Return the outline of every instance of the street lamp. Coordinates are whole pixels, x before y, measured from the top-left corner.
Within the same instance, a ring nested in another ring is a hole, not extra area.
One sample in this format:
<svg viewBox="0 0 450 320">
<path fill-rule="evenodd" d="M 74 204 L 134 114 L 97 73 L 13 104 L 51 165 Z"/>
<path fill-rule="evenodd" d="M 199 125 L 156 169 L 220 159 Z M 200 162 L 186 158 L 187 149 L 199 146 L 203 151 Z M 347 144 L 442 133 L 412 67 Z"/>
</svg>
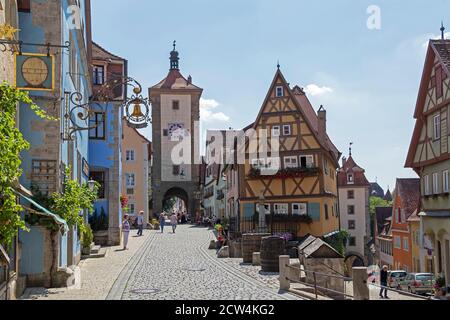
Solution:
<svg viewBox="0 0 450 320">
<path fill-rule="evenodd" d="M 91 192 L 95 190 L 94 189 L 96 181 L 95 181 L 91 178 L 88 182 L 88 187 Z"/>
</svg>

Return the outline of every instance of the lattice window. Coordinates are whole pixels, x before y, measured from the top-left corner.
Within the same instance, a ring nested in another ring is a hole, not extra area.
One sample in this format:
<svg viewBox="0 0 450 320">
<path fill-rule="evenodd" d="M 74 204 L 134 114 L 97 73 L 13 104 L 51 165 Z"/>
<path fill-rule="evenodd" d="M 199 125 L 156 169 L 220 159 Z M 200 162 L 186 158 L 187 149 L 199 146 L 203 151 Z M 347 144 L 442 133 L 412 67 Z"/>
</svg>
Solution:
<svg viewBox="0 0 450 320">
<path fill-rule="evenodd" d="M 57 173 L 58 169 L 57 162 L 53 160 L 32 160 L 32 165 L 31 182 L 34 187 L 38 188 L 42 194 L 47 195 L 51 194 L 57 190 Z"/>
</svg>

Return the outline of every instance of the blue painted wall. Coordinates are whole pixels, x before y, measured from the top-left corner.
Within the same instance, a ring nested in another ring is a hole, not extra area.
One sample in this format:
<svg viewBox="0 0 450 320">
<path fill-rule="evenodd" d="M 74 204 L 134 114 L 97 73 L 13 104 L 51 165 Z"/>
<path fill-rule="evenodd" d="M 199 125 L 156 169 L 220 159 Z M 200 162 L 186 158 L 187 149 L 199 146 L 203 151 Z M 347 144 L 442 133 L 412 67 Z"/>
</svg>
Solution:
<svg viewBox="0 0 450 320">
<path fill-rule="evenodd" d="M 23 243 L 21 255 L 21 262 L 19 268 L 19 270 L 22 275 L 33 274 L 39 274 L 44 272 L 44 252 L 43 248 L 44 244 L 44 236 L 42 232 L 38 228 L 34 227 L 30 227 L 31 231 L 30 232 L 20 231 L 19 234 L 20 241 Z"/>
<path fill-rule="evenodd" d="M 89 144 L 89 165 L 91 169 L 108 171 L 104 180 L 108 180 L 109 175 L 112 171 L 114 155 L 117 151 L 118 146 L 114 139 L 114 135 L 122 136 L 122 126 L 120 125 L 122 117 L 122 111 L 117 112 L 117 106 L 115 106 L 111 103 L 103 103 L 97 108 L 106 111 L 105 128 L 105 133 L 106 135 L 105 140 L 100 140 L 90 139 Z M 97 215 L 101 215 L 101 208 L 103 208 L 106 215 L 109 216 L 109 209 L 108 188 L 114 187 L 107 181 L 106 182 L 105 199 L 98 199 L 94 205 Z M 119 188 L 119 195 L 121 192 L 121 166 L 120 164 L 119 176 L 114 179 L 119 182 L 119 185 L 115 187 Z M 115 132 L 114 123 L 119 129 L 119 133 Z M 119 220 L 120 218 L 120 211 L 119 214 Z"/>
<path fill-rule="evenodd" d="M 34 9 L 33 3 L 40 4 L 47 2 L 40 0 L 32 0 L 32 9 L 30 13 L 20 12 L 19 19 L 20 39 L 25 42 L 38 43 L 47 43 L 46 35 L 61 28 L 61 38 L 57 43 L 54 39 L 51 44 L 60 45 L 70 40 L 70 34 L 72 34 L 72 39 L 76 39 L 77 30 L 70 28 L 67 10 L 69 5 L 68 0 L 62 0 L 60 8 L 62 21 L 54 21 L 52 25 L 46 26 L 39 26 L 33 21 Z M 78 171 L 77 150 L 87 162 L 89 158 L 89 139 L 87 131 L 79 131 L 76 136 L 72 161 L 68 160 L 68 142 L 60 140 L 59 145 L 59 159 L 50 159 L 44 156 L 40 158 L 28 151 L 22 152 L 22 165 L 23 173 L 19 182 L 27 188 L 31 187 L 30 179 L 32 159 L 57 160 L 58 168 L 60 163 L 68 165 L 71 161 L 73 165 L 72 172 L 75 179 Z M 38 105 L 42 103 L 38 98 L 47 97 L 64 97 L 64 92 L 76 92 L 75 86 L 69 73 L 70 59 L 69 51 L 65 49 L 51 49 L 51 53 L 58 53 L 62 63 L 55 65 L 55 70 L 60 71 L 59 86 L 55 88 L 54 92 L 42 92 L 36 91 L 30 92 L 30 96 Z M 32 130 L 32 121 L 41 121 L 28 106 L 20 105 L 20 129 L 25 138 L 34 147 L 43 147 L 45 138 L 42 132 Z M 75 46 L 76 58 L 79 68 L 78 74 L 73 76 L 80 79 L 79 91 L 83 96 L 82 104 L 87 102 L 91 92 L 89 78 L 84 75 L 89 73 L 88 62 L 83 59 L 87 56 L 82 52 L 86 49 L 80 46 L 74 41 L 70 44 Z M 40 238 L 33 228 L 30 233 L 21 232 L 19 240 L 23 243 L 23 249 L 29 260 L 39 260 L 44 253 L 34 242 L 34 238 Z M 67 235 L 61 237 L 60 266 L 65 266 L 67 262 Z M 76 230 L 74 230 L 74 242 L 72 254 L 74 258 L 81 253 L 80 242 L 77 236 Z M 32 46 L 22 46 L 23 52 L 36 53 L 43 53 L 43 48 Z M 60 114 L 63 119 L 65 104 L 64 100 L 57 105 L 61 110 Z M 88 122 L 77 119 L 77 124 L 81 126 L 87 126 Z M 87 182 L 89 177 L 81 173 L 81 183 Z M 84 9 L 80 10 L 81 18 L 85 22 Z M 85 1 L 81 0 L 80 4 L 83 9 Z M 53 132 L 57 137 L 61 132 Z M 62 132 L 62 119 L 60 125 Z M 86 40 L 86 33 L 84 39 Z"/>
</svg>

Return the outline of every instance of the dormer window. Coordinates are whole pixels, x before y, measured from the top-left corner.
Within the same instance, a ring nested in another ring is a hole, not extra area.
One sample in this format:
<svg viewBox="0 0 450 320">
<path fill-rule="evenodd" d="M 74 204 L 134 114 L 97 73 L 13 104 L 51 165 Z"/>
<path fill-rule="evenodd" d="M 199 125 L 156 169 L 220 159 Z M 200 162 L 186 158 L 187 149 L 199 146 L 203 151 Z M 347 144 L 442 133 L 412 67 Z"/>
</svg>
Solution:
<svg viewBox="0 0 450 320">
<path fill-rule="evenodd" d="M 278 86 L 277 88 L 276 86 L 276 97 L 284 97 L 284 88 L 282 86 Z"/>
<path fill-rule="evenodd" d="M 353 184 L 354 182 L 354 176 L 351 172 L 350 174 L 347 174 L 347 181 L 349 184 Z"/>
</svg>

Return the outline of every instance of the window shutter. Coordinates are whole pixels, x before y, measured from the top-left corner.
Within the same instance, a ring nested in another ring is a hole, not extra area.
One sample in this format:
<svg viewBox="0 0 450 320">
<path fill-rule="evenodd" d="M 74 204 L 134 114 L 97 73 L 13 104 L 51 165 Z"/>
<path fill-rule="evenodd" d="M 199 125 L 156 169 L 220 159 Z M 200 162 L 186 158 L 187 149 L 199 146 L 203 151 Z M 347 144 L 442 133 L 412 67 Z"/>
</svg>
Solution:
<svg viewBox="0 0 450 320">
<path fill-rule="evenodd" d="M 314 221 L 320 221 L 320 203 L 309 203 L 308 206 L 308 214 L 312 219 Z"/>
<path fill-rule="evenodd" d="M 247 203 L 243 205 L 244 213 L 244 217 L 247 218 L 252 218 L 255 212 L 255 207 L 253 203 Z"/>
</svg>

